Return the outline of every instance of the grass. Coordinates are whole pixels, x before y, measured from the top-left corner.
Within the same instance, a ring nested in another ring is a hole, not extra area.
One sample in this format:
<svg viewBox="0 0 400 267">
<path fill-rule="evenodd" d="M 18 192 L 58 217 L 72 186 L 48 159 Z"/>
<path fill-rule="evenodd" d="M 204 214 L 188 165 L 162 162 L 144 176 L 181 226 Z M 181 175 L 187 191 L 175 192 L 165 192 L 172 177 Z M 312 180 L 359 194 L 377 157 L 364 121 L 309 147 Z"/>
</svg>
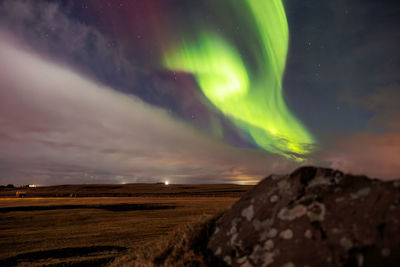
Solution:
<svg viewBox="0 0 400 267">
<path fill-rule="evenodd" d="M 207 248 L 208 240 L 214 230 L 216 221 L 222 214 L 222 212 L 214 216 L 202 217 L 193 223 L 189 223 L 170 234 L 162 239 L 144 246 L 140 249 L 127 254 L 122 257 L 117 258 L 107 266 L 109 267 L 152 266 L 174 266 L 178 267 L 182 266 L 193 266 L 200 267 L 212 266 L 216 267 L 221 266 L 226 266 L 226 264 L 215 257 L 211 251 Z"/>
<path fill-rule="evenodd" d="M 239 198 L 235 197 L 175 197 L 130 197 L 108 198 L 101 197 L 85 198 L 26 198 L 22 199 L 10 198 L 0 198 L 0 266 L 24 265 L 39 266 L 51 264 L 62 266 L 85 266 L 106 264 L 116 258 L 120 258 L 126 255 L 137 255 L 141 251 L 143 261 L 154 262 L 157 253 L 162 253 L 163 249 L 171 239 L 177 241 L 176 237 L 172 238 L 183 225 L 196 225 L 196 222 L 204 222 L 228 208 Z M 143 257 L 147 248 L 158 246 L 158 250 L 153 250 L 148 256 Z"/>
</svg>

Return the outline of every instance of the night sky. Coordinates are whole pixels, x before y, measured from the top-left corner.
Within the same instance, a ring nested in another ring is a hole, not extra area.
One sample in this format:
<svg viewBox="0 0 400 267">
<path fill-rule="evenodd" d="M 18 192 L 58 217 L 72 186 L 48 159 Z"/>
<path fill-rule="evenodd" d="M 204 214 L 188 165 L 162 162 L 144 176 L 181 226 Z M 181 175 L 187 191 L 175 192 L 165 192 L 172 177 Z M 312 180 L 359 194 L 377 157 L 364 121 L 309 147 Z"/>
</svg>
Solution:
<svg viewBox="0 0 400 267">
<path fill-rule="evenodd" d="M 384 179 L 400 178 L 400 30 L 400 5 L 398 1 L 376 0 L 297 1 L 293 0 L 201 0 L 0 0 L 0 184 L 51 184 L 156 182 L 168 180 L 173 183 L 253 183 L 272 173 L 287 173 L 302 165 L 319 165 Z"/>
</svg>

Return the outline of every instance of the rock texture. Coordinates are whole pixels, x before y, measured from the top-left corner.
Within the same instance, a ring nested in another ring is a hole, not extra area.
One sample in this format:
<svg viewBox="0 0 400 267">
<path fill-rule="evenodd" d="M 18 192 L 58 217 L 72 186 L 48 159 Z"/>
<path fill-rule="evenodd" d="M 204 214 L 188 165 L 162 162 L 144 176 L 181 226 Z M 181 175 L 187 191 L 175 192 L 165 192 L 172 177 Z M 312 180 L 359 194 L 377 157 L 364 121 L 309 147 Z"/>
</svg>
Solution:
<svg viewBox="0 0 400 267">
<path fill-rule="evenodd" d="M 384 182 L 361 176 L 348 175 L 336 170 L 310 167 L 302 167 L 289 175 L 268 177 L 247 193 L 223 216 L 218 220 L 215 231 L 211 238 L 208 246 L 217 257 L 229 265 L 246 267 L 253 266 L 282 266 L 286 267 L 307 266 L 400 266 L 400 182 Z"/>
</svg>

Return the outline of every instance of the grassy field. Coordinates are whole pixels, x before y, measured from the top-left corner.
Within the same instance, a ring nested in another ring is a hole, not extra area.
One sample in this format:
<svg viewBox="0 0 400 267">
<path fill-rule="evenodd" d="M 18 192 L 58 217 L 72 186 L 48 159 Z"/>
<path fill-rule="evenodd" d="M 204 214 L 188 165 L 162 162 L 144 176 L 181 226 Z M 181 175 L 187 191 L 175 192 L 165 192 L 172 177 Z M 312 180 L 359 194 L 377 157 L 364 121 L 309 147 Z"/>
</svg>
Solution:
<svg viewBox="0 0 400 267">
<path fill-rule="evenodd" d="M 201 196 L 187 197 L 183 189 L 180 194 L 146 197 L 100 197 L 82 198 L 78 197 L 68 198 L 0 198 L 0 266 L 40 266 L 44 265 L 75 266 L 85 266 L 105 264 L 116 257 L 122 256 L 155 244 L 181 227 L 214 216 L 218 213 L 227 209 L 237 200 L 240 194 L 236 192 L 234 197 L 227 197 L 225 191 L 219 195 L 214 193 L 209 196 Z"/>
</svg>

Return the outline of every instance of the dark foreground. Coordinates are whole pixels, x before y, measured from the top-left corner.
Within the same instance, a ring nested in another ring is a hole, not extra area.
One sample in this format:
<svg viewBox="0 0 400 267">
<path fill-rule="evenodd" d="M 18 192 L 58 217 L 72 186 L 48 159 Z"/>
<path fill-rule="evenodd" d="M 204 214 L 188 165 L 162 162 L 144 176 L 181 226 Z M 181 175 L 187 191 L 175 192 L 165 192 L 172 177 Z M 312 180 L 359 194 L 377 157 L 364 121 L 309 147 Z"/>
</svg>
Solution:
<svg viewBox="0 0 400 267">
<path fill-rule="evenodd" d="M 203 191 L 196 186 L 181 186 L 193 191 L 190 198 L 175 188 L 159 185 L 142 197 L 120 198 L 43 198 L 3 199 L 5 204 L 0 206 L 0 245 L 5 248 L 0 263 L 7 266 L 17 265 L 88 266 L 96 265 L 121 266 L 274 266 L 343 266 L 350 267 L 400 266 L 400 181 L 382 181 L 364 176 L 357 176 L 326 168 L 303 167 L 287 175 L 271 175 L 252 188 L 236 186 L 222 185 L 210 186 Z"/>
<path fill-rule="evenodd" d="M 184 226 L 212 217 L 226 210 L 245 192 L 251 187 L 247 186 L 227 185 L 141 185 L 78 185 L 37 188 L 28 189 L 24 198 L 16 198 L 15 193 L 18 189 L 2 191 L 0 201 L 0 266 L 97 266 L 107 264 L 114 259 L 141 249 L 147 246 L 153 246 L 164 240 L 168 240 L 172 234 Z M 101 197 L 110 195 L 117 196 L 131 195 L 136 197 Z M 58 195 L 70 197 L 53 197 Z"/>
</svg>

